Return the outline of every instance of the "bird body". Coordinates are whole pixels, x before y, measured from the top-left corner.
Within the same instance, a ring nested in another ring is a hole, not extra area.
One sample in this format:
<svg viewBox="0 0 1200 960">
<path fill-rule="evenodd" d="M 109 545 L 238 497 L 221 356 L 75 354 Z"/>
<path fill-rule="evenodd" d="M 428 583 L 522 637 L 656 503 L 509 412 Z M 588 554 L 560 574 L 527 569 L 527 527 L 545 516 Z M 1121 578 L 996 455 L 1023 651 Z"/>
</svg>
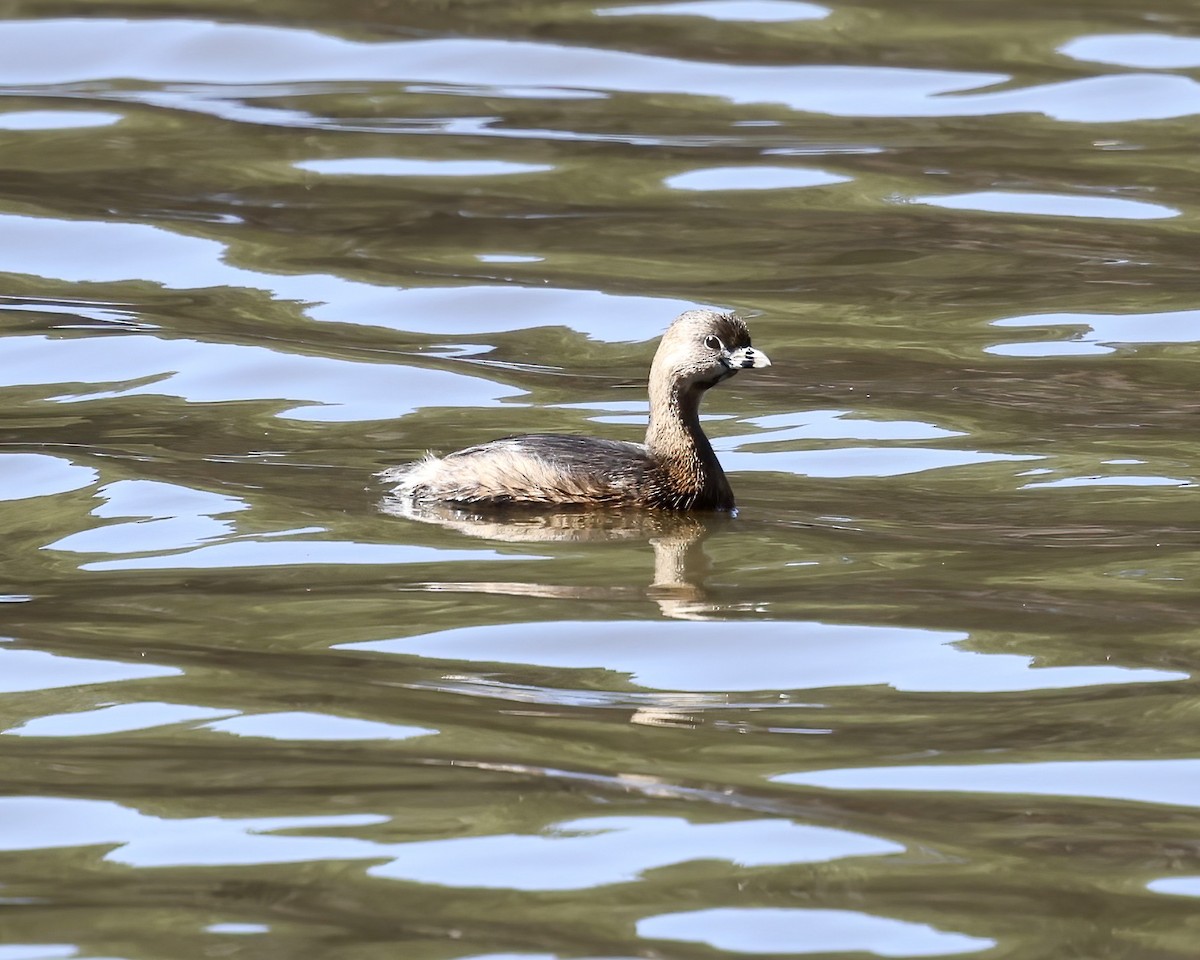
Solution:
<svg viewBox="0 0 1200 960">
<path fill-rule="evenodd" d="M 554 433 L 509 437 L 382 471 L 380 478 L 394 485 L 393 495 L 419 501 L 487 505 L 523 504 L 538 505 L 633 506 L 673 510 L 733 510 L 734 495 L 699 421 L 699 405 L 705 391 L 740 370 L 771 365 L 765 354 L 752 348 L 746 323 L 734 315 L 696 309 L 680 315 L 665 333 L 652 364 L 649 381 L 650 419 L 644 444 Z"/>
</svg>

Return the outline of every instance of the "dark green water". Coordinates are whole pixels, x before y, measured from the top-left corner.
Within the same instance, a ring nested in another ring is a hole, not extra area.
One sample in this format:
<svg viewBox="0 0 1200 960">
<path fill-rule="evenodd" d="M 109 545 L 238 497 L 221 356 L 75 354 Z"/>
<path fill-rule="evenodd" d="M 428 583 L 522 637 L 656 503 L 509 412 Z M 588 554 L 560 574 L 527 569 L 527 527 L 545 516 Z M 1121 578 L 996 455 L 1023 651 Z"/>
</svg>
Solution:
<svg viewBox="0 0 1200 960">
<path fill-rule="evenodd" d="M 983 959 L 1188 960 L 1200 954 L 1200 498 L 1200 235 L 1200 15 L 1194 3 L 721 3 L 594 7 L 579 3 L 15 2 L 0 21 L 0 820 L 0 960 L 211 957 L 354 960 L 971 956 Z M 561 431 L 640 439 L 653 343 L 675 314 L 695 304 L 740 310 L 775 366 L 739 377 L 707 398 L 707 428 L 738 492 L 739 517 L 408 518 L 388 509 L 370 476 L 383 466 L 517 432 Z"/>
</svg>

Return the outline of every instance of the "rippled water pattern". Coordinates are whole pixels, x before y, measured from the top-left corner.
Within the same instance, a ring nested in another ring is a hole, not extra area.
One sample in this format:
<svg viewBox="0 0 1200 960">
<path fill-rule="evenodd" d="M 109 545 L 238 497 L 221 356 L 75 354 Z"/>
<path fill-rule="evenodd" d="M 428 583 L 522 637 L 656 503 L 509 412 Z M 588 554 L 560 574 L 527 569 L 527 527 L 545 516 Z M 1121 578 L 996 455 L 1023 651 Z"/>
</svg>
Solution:
<svg viewBox="0 0 1200 960">
<path fill-rule="evenodd" d="M 1192 3 L 708 0 L 656 3 L 428 3 L 13 0 L 0 21 L 0 713 L 0 960 L 222 957 L 451 960 L 826 957 L 1190 960 L 1200 954 L 1200 504 L 1200 235 L 1200 10 Z M 712 391 L 703 412 L 739 499 L 739 517 L 493 515 L 405 510 L 371 480 L 381 467 L 511 433 L 555 430 L 638 440 L 646 422 L 645 374 L 655 341 L 675 313 L 696 305 L 740 310 L 774 365 Z"/>
</svg>

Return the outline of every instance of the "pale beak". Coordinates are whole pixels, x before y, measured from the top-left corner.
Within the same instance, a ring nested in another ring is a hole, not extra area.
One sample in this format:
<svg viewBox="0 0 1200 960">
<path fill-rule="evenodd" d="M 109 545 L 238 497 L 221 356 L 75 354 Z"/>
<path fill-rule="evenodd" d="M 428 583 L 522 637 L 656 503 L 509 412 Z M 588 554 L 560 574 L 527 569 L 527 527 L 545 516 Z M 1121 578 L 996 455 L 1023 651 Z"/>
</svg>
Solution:
<svg viewBox="0 0 1200 960">
<path fill-rule="evenodd" d="M 730 352 L 727 358 L 724 362 L 733 370 L 755 368 L 763 368 L 771 366 L 771 361 L 765 353 L 751 346 L 747 346 Z"/>
</svg>

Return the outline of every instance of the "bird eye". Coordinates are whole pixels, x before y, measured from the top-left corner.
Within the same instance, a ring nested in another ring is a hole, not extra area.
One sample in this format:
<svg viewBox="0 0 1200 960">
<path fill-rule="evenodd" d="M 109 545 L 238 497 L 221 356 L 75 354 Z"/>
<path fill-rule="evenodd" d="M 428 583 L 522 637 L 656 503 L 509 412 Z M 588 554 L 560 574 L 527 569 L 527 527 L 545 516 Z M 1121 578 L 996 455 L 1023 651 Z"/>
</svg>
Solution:
<svg viewBox="0 0 1200 960">
<path fill-rule="evenodd" d="M 720 339 L 713 335 L 708 335 L 704 341 L 704 345 L 708 348 L 714 350 L 718 350 L 722 349 L 722 343 Z"/>
</svg>

